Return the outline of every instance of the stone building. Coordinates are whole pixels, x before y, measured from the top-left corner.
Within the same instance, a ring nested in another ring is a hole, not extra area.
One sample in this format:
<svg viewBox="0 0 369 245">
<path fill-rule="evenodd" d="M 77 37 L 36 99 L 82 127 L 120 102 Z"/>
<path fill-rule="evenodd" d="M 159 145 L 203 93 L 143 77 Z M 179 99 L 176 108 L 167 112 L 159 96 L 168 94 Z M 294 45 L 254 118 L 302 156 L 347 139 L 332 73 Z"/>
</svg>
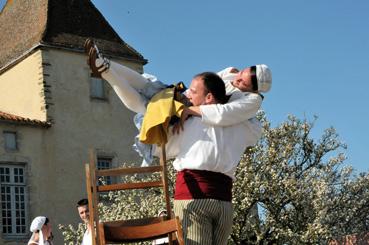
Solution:
<svg viewBox="0 0 369 245">
<path fill-rule="evenodd" d="M 122 162 L 139 162 L 131 147 L 136 130 L 132 122 L 132 113 L 124 107 L 109 85 L 102 80 L 91 76 L 83 49 L 84 40 L 88 37 L 93 37 L 107 56 L 140 72 L 147 61 L 134 49 L 122 40 L 92 3 L 88 0 L 8 0 L 0 14 L 0 177 L 0 228 L 0 244 L 24 244 L 30 238 L 29 227 L 30 223 L 35 216 L 44 215 L 50 218 L 55 236 L 55 244 L 62 244 L 62 236 L 56 224 L 77 223 L 79 219 L 76 209 L 76 202 L 86 196 L 84 164 L 88 159 L 88 151 L 91 147 L 97 150 L 99 168 L 108 168 Z"/>
</svg>

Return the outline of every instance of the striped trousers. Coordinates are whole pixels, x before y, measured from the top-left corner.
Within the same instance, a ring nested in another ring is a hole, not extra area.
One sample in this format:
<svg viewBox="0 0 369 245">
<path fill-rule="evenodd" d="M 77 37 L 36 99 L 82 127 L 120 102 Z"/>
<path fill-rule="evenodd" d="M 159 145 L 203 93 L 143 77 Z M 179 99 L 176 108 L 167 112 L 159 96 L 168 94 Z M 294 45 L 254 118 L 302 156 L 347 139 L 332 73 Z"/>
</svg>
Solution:
<svg viewBox="0 0 369 245">
<path fill-rule="evenodd" d="M 231 202 L 223 201 L 212 199 L 193 199 L 191 200 L 174 200 L 174 212 L 182 221 L 184 239 L 186 245 L 220 245 L 227 244 L 228 238 L 232 230 L 233 212 L 233 207 Z"/>
</svg>

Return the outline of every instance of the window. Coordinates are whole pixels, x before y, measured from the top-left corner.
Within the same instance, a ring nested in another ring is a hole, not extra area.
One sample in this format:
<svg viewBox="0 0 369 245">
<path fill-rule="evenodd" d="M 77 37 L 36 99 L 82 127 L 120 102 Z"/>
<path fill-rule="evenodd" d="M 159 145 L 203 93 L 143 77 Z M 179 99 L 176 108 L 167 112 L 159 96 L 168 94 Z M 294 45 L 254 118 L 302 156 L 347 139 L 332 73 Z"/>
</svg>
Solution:
<svg viewBox="0 0 369 245">
<path fill-rule="evenodd" d="M 102 157 L 98 157 L 97 162 L 97 168 L 101 170 L 104 169 L 110 169 L 112 166 L 112 158 Z M 112 181 L 111 176 L 106 176 L 102 177 L 99 177 L 99 184 L 105 183 L 108 184 L 112 184 Z"/>
<path fill-rule="evenodd" d="M 0 165 L 0 191 L 1 199 L 0 197 L 1 208 L 2 232 L 4 236 L 9 237 L 22 237 L 27 236 L 28 232 L 28 226 L 26 216 L 27 218 L 27 192 L 25 178 L 25 169 L 23 166 L 9 165 Z"/>
<path fill-rule="evenodd" d="M 103 100 L 107 99 L 106 97 L 106 93 L 104 83 L 105 83 L 103 79 L 95 77 L 91 77 L 91 97 L 97 99 L 103 99 Z"/>
<path fill-rule="evenodd" d="M 5 131 L 3 132 L 4 138 L 4 146 L 6 150 L 9 150 L 14 151 L 18 149 L 17 144 L 17 134 L 18 133 L 9 131 Z"/>
</svg>

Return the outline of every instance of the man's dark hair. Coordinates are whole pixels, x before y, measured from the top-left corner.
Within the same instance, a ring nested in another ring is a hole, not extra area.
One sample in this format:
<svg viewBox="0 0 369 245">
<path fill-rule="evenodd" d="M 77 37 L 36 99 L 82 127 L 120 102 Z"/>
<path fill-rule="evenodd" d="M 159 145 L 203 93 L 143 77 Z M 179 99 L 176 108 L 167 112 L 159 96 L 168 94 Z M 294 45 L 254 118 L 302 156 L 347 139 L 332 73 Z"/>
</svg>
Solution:
<svg viewBox="0 0 369 245">
<path fill-rule="evenodd" d="M 204 92 L 209 92 L 213 95 L 217 102 L 222 104 L 226 103 L 228 98 L 227 98 L 226 94 L 224 81 L 215 73 L 213 72 L 205 72 L 198 74 L 193 78 L 201 78 L 207 91 Z"/>
<path fill-rule="evenodd" d="M 88 199 L 81 199 L 81 200 L 77 202 L 77 207 L 79 207 L 83 206 L 88 205 Z"/>
</svg>

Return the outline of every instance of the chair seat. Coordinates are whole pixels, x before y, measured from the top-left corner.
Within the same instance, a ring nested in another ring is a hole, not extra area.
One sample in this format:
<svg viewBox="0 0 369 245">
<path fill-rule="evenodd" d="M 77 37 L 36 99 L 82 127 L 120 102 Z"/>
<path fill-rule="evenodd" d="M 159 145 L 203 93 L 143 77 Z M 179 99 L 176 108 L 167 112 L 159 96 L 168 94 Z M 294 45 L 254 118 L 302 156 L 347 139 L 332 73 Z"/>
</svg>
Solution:
<svg viewBox="0 0 369 245">
<path fill-rule="evenodd" d="M 110 228 L 113 227 L 117 227 L 134 226 L 138 226 L 151 224 L 158 223 L 164 221 L 165 217 L 149 217 L 147 218 L 135 219 L 127 220 L 123 220 L 111 221 L 99 222 L 101 223 L 105 226 Z"/>
<path fill-rule="evenodd" d="M 169 236 L 166 234 L 177 231 L 179 226 L 179 221 L 178 217 L 164 221 L 162 217 L 153 217 L 155 218 L 150 218 L 131 220 L 127 220 L 123 222 L 120 221 L 116 222 L 107 222 L 101 223 L 107 243 L 135 242 L 140 241 L 151 240 L 165 237 Z"/>
</svg>

